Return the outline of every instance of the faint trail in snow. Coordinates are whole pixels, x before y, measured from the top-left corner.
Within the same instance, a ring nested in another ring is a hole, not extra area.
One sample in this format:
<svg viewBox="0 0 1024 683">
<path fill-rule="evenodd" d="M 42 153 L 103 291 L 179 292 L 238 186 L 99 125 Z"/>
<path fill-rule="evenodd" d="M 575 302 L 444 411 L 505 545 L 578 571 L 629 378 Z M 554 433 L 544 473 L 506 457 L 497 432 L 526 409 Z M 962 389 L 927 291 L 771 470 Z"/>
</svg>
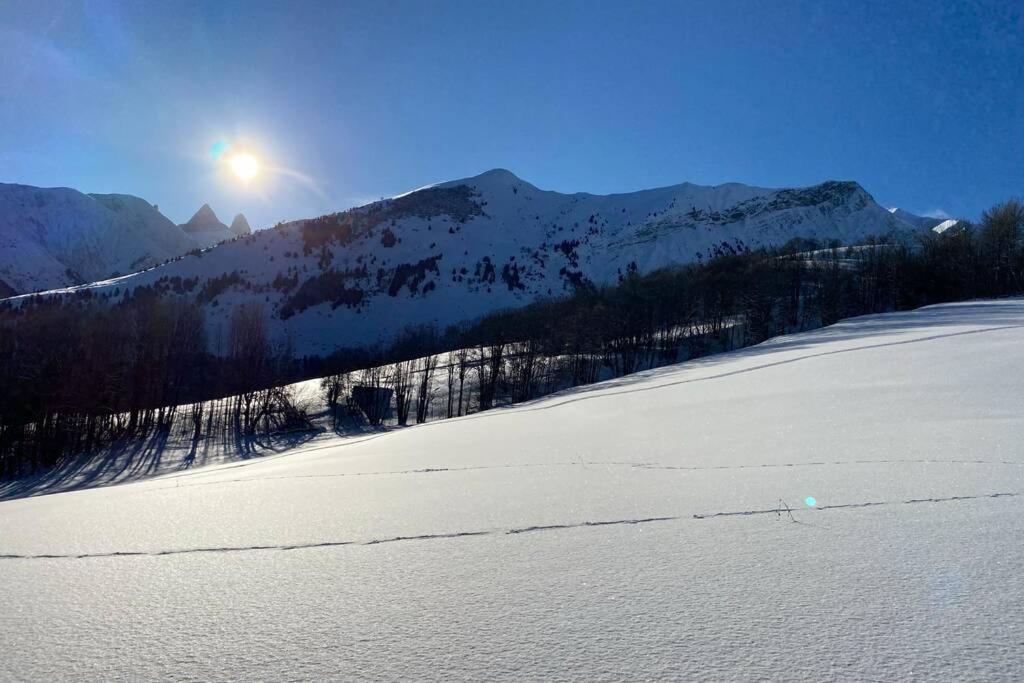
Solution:
<svg viewBox="0 0 1024 683">
<path fill-rule="evenodd" d="M 911 504 L 951 502 L 1021 496 L 1016 492 L 1000 492 L 1000 493 L 914 499 L 899 501 L 877 501 L 815 506 L 809 509 L 821 511 L 836 509 L 862 508 L 880 506 L 906 505 Z M 692 515 L 694 519 L 707 519 L 719 517 L 744 516 L 767 514 L 779 514 L 779 507 L 768 509 L 718 512 L 697 514 Z"/>
<path fill-rule="evenodd" d="M 580 460 L 546 463 L 529 463 L 448 467 L 432 467 L 401 470 L 357 472 L 347 472 L 320 474 L 281 475 L 265 477 L 244 477 L 173 486 L 151 487 L 139 491 L 143 492 L 172 489 L 180 489 L 201 486 L 209 486 L 221 484 L 243 483 L 295 479 L 303 479 L 338 478 L 372 476 L 388 476 L 445 473 L 486 470 L 548 467 L 574 467 L 601 466 L 606 467 L 615 466 L 632 468 L 651 465 L 653 463 L 639 463 L 619 461 L 581 461 Z"/>
<path fill-rule="evenodd" d="M 792 463 L 779 463 L 735 465 L 679 466 L 644 463 L 633 466 L 640 469 L 665 470 L 685 470 L 689 471 L 754 469 L 773 468 L 842 465 L 877 464 L 980 464 L 1013 465 L 1024 466 L 1024 462 L 989 460 L 964 460 L 950 459 L 946 460 L 934 459 L 882 459 L 878 460 L 851 460 L 819 461 Z"/>
<path fill-rule="evenodd" d="M 520 527 L 386 537 L 366 540 L 326 541 L 290 544 L 209 547 L 170 549 L 153 551 L 119 551 L 67 554 L 52 553 L 40 554 L 20 554 L 0 553 L 0 560 L 91 559 L 127 557 L 163 557 L 172 555 L 264 551 L 284 551 L 352 546 L 371 546 L 389 543 L 412 541 L 441 540 L 487 536 L 516 535 L 539 532 L 626 525 L 637 525 L 655 522 L 697 520 L 726 517 L 779 514 L 779 508 L 694 514 L 690 517 L 679 515 L 592 521 Z M 1016 492 L 999 492 L 990 494 L 912 499 L 897 501 L 878 501 L 817 506 L 809 508 L 817 511 L 917 504 L 955 502 L 974 500 L 1018 497 L 1023 494 Z"/>
<path fill-rule="evenodd" d="M 647 522 L 669 521 L 681 519 L 679 516 L 663 516 L 661 517 L 653 517 L 633 519 L 628 519 L 604 521 L 590 521 L 579 523 L 575 523 L 548 525 L 541 525 L 510 529 L 505 532 L 507 534 L 517 534 L 541 531 L 602 526 L 649 523 Z"/>
<path fill-rule="evenodd" d="M 617 461 L 572 461 L 448 467 L 431 467 L 402 470 L 286 475 L 263 477 L 248 477 L 200 482 L 174 486 L 148 487 L 140 492 L 229 484 L 295 479 L 321 479 L 376 476 L 394 476 L 524 468 L 563 467 L 621 467 L 633 469 L 654 470 L 703 471 L 761 469 L 841 465 L 882 464 L 980 464 L 1024 466 L 1024 462 L 990 460 L 888 459 L 876 460 L 848 460 L 753 464 L 747 465 L 663 465 L 658 463 Z"/>
<path fill-rule="evenodd" d="M 376 545 L 376 544 L 416 540 L 448 539 L 465 537 L 489 535 L 495 532 L 490 531 L 473 531 L 469 532 L 459 532 L 449 533 L 429 534 L 406 536 L 398 536 L 389 538 L 379 539 L 364 542 L 360 545 Z"/>
</svg>

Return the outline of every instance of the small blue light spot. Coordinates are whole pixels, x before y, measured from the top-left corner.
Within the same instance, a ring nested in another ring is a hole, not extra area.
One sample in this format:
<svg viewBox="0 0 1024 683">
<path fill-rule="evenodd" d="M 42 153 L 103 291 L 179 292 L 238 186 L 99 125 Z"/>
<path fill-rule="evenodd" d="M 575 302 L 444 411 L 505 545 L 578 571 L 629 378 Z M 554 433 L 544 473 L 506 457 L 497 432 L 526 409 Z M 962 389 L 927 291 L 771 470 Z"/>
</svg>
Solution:
<svg viewBox="0 0 1024 683">
<path fill-rule="evenodd" d="M 805 504 L 810 507 L 812 507 L 816 506 L 817 502 L 815 498 L 811 496 L 808 496 L 805 500 Z"/>
<path fill-rule="evenodd" d="M 210 151 L 211 158 L 215 161 L 217 161 L 222 157 L 229 147 L 229 143 L 224 140 L 219 140 L 211 146 Z"/>
</svg>

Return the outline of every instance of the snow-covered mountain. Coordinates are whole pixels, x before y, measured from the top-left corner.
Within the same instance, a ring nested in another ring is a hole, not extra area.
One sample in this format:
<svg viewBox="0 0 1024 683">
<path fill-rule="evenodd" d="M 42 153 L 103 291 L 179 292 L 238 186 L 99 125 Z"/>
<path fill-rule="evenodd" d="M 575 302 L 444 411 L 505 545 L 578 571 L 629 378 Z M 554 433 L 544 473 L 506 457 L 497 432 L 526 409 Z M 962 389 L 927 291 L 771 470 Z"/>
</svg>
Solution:
<svg viewBox="0 0 1024 683">
<path fill-rule="evenodd" d="M 917 215 L 897 207 L 889 209 L 893 215 L 910 224 L 922 230 L 929 230 L 943 223 L 943 219 L 926 216 Z"/>
<path fill-rule="evenodd" d="M 957 218 L 947 219 L 916 215 L 899 208 L 889 209 L 892 214 L 917 228 L 923 231 L 929 231 L 939 234 L 961 230 L 970 229 L 970 223 Z"/>
<path fill-rule="evenodd" d="M 0 184 L 0 292 L 28 292 L 83 283 L 140 270 L 195 248 L 196 244 L 150 203 L 136 196 L 117 194 L 85 194 L 69 188 L 43 188 L 14 184 Z"/>
<path fill-rule="evenodd" d="M 709 187 L 687 184 L 615 195 L 567 194 L 542 190 L 498 168 L 475 177 L 440 184 L 343 212 L 284 224 L 231 241 L 143 273 L 89 285 L 97 297 L 114 297 L 139 287 L 154 287 L 169 296 L 192 297 L 206 306 L 213 339 L 218 339 L 235 306 L 249 300 L 265 305 L 276 339 L 289 341 L 298 354 L 325 354 L 342 346 L 365 345 L 387 339 L 407 325 L 432 323 L 442 327 L 496 310 L 570 292 L 581 282 L 609 283 L 631 271 L 643 273 L 663 266 L 704 260 L 753 247 L 780 245 L 795 237 L 834 239 L 853 244 L 865 238 L 919 230 L 878 204 L 858 183 L 830 181 L 807 188 L 771 189 L 732 184 Z M 201 210 L 196 216 L 206 222 L 214 212 Z"/>
<path fill-rule="evenodd" d="M 212 247 L 220 242 L 240 236 L 251 234 L 251 229 L 244 215 L 238 214 L 234 219 L 230 227 L 220 221 L 209 204 L 204 204 L 192 217 L 188 222 L 178 226 L 186 233 L 202 248 Z"/>
</svg>

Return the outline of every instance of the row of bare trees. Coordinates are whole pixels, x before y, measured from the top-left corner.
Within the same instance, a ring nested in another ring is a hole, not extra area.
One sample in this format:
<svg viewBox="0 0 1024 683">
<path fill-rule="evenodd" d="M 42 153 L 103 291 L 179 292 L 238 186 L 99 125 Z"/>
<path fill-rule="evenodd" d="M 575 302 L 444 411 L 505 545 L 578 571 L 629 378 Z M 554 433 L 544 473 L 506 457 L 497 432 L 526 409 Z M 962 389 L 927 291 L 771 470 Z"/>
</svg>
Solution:
<svg viewBox="0 0 1024 683">
<path fill-rule="evenodd" d="M 112 306 L 105 303 L 72 304 L 31 302 L 0 315 L 0 478 L 15 477 L 56 466 L 69 455 L 98 451 L 122 441 L 166 437 L 173 428 L 188 425 L 195 443 L 216 433 L 244 448 L 258 435 L 309 424 L 283 385 L 295 372 L 295 362 L 271 346 L 262 309 L 255 305 L 242 305 L 234 311 L 227 332 L 228 355 L 219 358 L 208 353 L 205 318 L 201 306 L 172 298 L 141 295 Z"/>
</svg>

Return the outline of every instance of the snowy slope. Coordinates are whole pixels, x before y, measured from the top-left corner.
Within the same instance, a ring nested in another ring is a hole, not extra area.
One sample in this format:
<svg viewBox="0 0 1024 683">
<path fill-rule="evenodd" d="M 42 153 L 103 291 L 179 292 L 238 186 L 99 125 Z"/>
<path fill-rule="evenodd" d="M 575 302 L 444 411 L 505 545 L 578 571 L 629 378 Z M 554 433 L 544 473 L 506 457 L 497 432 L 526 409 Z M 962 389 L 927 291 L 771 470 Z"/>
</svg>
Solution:
<svg viewBox="0 0 1024 683">
<path fill-rule="evenodd" d="M 932 232 L 942 234 L 951 231 L 961 230 L 969 228 L 969 224 L 966 223 L 957 219 L 948 219 L 937 224 L 931 228 Z"/>
<path fill-rule="evenodd" d="M 288 339 L 298 354 L 326 354 L 341 346 L 371 344 L 391 337 L 407 325 L 432 323 L 442 327 L 544 297 L 565 295 L 581 282 L 611 283 L 632 269 L 644 273 L 666 265 L 688 263 L 759 246 L 780 245 L 797 236 L 857 243 L 872 235 L 908 234 L 917 230 L 877 204 L 863 188 L 853 182 L 829 182 L 803 189 L 765 189 L 736 184 L 707 187 L 688 184 L 618 195 L 565 194 L 541 190 L 500 168 L 472 178 L 449 182 L 341 213 L 279 225 L 132 277 L 91 286 L 101 298 L 142 286 L 156 287 L 170 296 L 195 297 L 206 303 L 212 339 L 225 336 L 217 331 L 229 320 L 234 304 L 254 300 L 264 304 L 278 340 Z"/>
<path fill-rule="evenodd" d="M 182 254 L 196 246 L 194 242 L 148 202 L 137 197 L 117 194 L 87 195 L 69 188 L 40 188 L 22 185 L 0 184 L 0 281 L 16 292 L 29 292 L 97 280 L 117 274 L 130 273 Z"/>
<path fill-rule="evenodd" d="M 931 307 L 910 313 L 865 317 L 736 352 L 582 388 L 513 408 L 348 440 L 308 450 L 112 487 L 0 502 L 0 679 L 349 679 L 1014 680 L 1024 677 L 1024 585 L 1019 574 L 1024 562 L 1024 415 L 1024 300 L 1006 300 Z M 793 519 L 775 514 L 781 499 L 793 507 Z"/>
</svg>

